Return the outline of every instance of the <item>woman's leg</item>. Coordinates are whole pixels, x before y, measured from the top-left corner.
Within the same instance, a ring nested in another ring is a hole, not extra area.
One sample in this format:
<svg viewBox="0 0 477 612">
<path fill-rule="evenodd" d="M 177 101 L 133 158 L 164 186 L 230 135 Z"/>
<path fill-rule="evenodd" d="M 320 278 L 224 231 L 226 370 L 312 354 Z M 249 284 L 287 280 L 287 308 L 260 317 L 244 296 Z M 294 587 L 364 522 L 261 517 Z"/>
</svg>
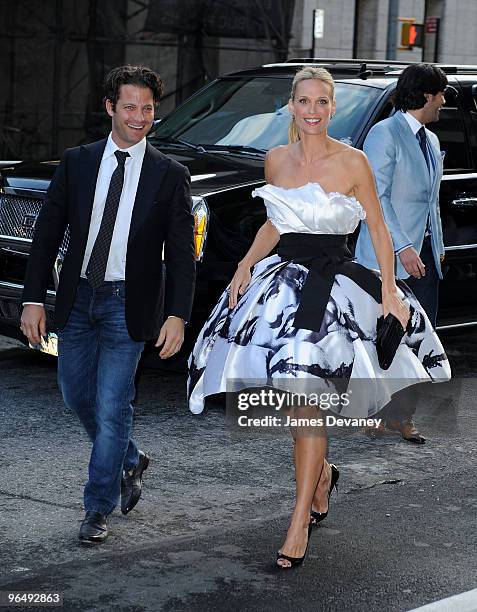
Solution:
<svg viewBox="0 0 477 612">
<path fill-rule="evenodd" d="M 313 511 L 323 513 L 328 511 L 328 497 L 332 473 L 330 464 L 324 459 L 323 467 L 319 481 L 314 493 L 312 508 Z"/>
<path fill-rule="evenodd" d="M 294 457 L 295 463 L 296 493 L 296 501 L 286 539 L 279 552 L 290 557 L 298 558 L 303 556 L 306 550 L 310 517 L 310 511 L 314 494 L 319 480 L 326 452 L 327 443 L 325 427 L 299 427 L 294 431 L 295 447 Z M 299 409 L 294 416 L 300 418 L 317 418 L 316 409 Z M 283 567 L 290 567 L 290 562 L 285 559 L 280 559 L 276 562 Z"/>
<path fill-rule="evenodd" d="M 320 467 L 320 477 L 314 493 L 311 510 L 318 512 L 323 513 L 328 511 L 328 495 L 331 482 L 331 478 L 332 474 L 331 467 L 327 460 L 324 458 L 322 467 Z M 293 461 L 295 466 L 295 458 L 296 440 L 294 436 L 293 454 Z M 295 434 L 292 430 L 292 437 Z"/>
</svg>

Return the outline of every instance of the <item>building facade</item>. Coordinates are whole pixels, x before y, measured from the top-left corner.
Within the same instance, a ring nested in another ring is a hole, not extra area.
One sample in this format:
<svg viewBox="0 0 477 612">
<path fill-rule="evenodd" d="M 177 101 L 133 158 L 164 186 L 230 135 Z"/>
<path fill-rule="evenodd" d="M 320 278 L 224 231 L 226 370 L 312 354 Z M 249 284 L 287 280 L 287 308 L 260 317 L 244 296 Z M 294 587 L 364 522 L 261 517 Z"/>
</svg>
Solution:
<svg viewBox="0 0 477 612">
<path fill-rule="evenodd" d="M 44 158 L 59 155 L 66 147 L 98 139 L 108 128 L 108 121 L 102 106 L 102 83 L 104 76 L 112 67 L 125 63 L 148 65 L 160 72 L 165 82 L 165 97 L 158 111 L 159 118 L 217 75 L 292 58 L 353 58 L 411 61 L 437 61 L 445 63 L 477 63 L 477 0 L 219 0 L 104 0 L 98 1 L 36 0 L 22 1 L 0 0 L 0 67 L 2 78 L 0 93 L 0 159 Z M 402 47 L 401 29 L 406 20 L 418 24 L 429 23 L 428 31 L 424 36 L 424 47 Z M 314 13 L 320 10 L 315 28 Z"/>
<path fill-rule="evenodd" d="M 331 2 L 324 0 L 301 0 L 296 3 L 294 17 L 290 54 L 299 57 L 307 56 L 312 48 L 313 32 L 313 10 L 318 9 L 323 11 L 322 37 L 314 39 L 315 57 L 382 59 L 405 61 L 437 61 L 442 63 L 477 64 L 477 38 L 475 34 L 477 23 L 477 2 L 473 0 L 335 0 Z M 401 46 L 401 28 L 405 20 L 424 25 L 427 21 L 429 31 L 438 27 L 438 32 L 430 31 L 424 34 L 424 48 L 416 47 L 410 50 Z"/>
</svg>

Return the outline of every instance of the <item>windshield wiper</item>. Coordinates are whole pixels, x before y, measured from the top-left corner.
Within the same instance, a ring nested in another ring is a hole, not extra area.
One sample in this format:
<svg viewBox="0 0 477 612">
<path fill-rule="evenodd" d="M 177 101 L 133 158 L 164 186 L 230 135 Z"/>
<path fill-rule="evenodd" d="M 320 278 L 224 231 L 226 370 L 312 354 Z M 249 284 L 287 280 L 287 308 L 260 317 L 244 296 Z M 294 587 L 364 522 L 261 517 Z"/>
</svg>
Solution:
<svg viewBox="0 0 477 612">
<path fill-rule="evenodd" d="M 224 151 L 234 153 L 245 153 L 263 156 L 268 152 L 267 150 L 248 145 L 229 145 L 211 144 L 202 145 L 209 150 L 216 152 Z"/>
<path fill-rule="evenodd" d="M 174 137 L 156 136 L 152 136 L 151 140 L 161 142 L 165 144 L 172 144 L 170 145 L 178 144 L 190 149 L 195 150 L 201 153 L 206 153 L 206 149 L 202 145 L 198 144 L 191 143 Z"/>
<path fill-rule="evenodd" d="M 243 153 L 251 155 L 256 155 L 261 157 L 267 153 L 267 150 L 247 145 L 231 145 L 209 144 L 199 144 L 191 143 L 175 137 L 156 136 L 152 136 L 152 140 L 166 144 L 175 145 L 175 144 L 183 146 L 202 153 L 207 153 L 208 151 L 212 151 L 216 153 L 224 152 L 225 153 Z"/>
</svg>

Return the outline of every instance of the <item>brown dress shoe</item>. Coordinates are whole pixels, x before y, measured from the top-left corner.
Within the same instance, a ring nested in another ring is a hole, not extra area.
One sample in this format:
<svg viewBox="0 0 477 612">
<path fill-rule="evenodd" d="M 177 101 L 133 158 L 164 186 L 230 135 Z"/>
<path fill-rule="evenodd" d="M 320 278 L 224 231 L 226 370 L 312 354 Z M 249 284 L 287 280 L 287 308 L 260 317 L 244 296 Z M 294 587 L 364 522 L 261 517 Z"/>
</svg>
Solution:
<svg viewBox="0 0 477 612">
<path fill-rule="evenodd" d="M 401 432 L 402 437 L 406 440 L 416 444 L 424 444 L 426 439 L 419 432 L 416 426 L 412 417 L 408 417 L 402 421 L 390 421 L 387 425 L 389 429 Z"/>
<path fill-rule="evenodd" d="M 367 426 L 363 429 L 366 436 L 372 439 L 380 438 L 385 434 L 386 430 L 386 425 L 384 419 L 381 419 L 381 422 L 376 427 L 375 425 L 371 426 Z"/>
</svg>

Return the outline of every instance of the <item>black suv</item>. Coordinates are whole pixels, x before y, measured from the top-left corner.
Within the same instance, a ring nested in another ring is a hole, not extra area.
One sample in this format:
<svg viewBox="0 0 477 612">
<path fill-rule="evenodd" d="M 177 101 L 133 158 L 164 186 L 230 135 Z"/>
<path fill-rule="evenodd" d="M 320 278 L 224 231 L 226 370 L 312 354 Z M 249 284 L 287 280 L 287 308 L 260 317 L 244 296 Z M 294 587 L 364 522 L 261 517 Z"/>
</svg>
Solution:
<svg viewBox="0 0 477 612">
<path fill-rule="evenodd" d="M 237 263 L 248 249 L 258 228 L 265 221 L 265 209 L 261 200 L 250 198 L 253 188 L 263 183 L 263 161 L 266 151 L 276 145 L 286 143 L 289 118 L 287 105 L 294 73 L 304 65 L 325 66 L 336 79 L 337 112 L 329 131 L 331 136 L 360 148 L 370 127 L 394 112 L 390 98 L 399 75 L 407 64 L 375 61 L 298 59 L 231 74 L 217 79 L 199 91 L 159 122 L 149 137 L 152 144 L 189 168 L 192 180 L 196 226 L 196 248 L 198 279 L 190 340 L 234 272 Z M 443 280 L 440 291 L 438 328 L 477 324 L 477 67 L 440 65 L 447 75 L 450 85 L 439 122 L 429 126 L 438 136 L 445 155 L 440 197 L 446 255 Z M 0 197 L 0 333 L 19 338 L 20 302 L 23 280 L 35 223 L 45 192 L 58 161 L 27 162 L 1 170 Z M 53 271 L 47 298 L 49 329 L 54 331 L 53 307 L 62 258 L 68 243 L 67 231 Z"/>
</svg>

